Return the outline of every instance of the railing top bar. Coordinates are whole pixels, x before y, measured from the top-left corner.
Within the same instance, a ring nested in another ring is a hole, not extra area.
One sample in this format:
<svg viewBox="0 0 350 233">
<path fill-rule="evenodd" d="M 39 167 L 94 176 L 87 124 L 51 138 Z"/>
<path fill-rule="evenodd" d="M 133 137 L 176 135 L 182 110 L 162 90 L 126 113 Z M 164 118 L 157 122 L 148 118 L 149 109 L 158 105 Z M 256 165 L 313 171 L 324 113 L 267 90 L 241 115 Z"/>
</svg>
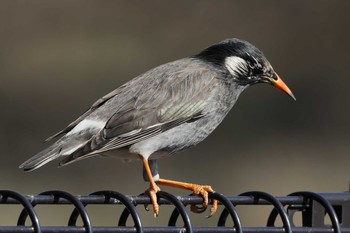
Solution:
<svg viewBox="0 0 350 233">
<path fill-rule="evenodd" d="M 218 233 L 222 232 L 247 233 L 285 233 L 289 232 L 298 233 L 350 233 L 350 192 L 332 193 L 317 193 L 305 191 L 291 193 L 287 196 L 274 196 L 266 192 L 256 191 L 245 192 L 237 196 L 225 196 L 219 193 L 209 193 L 209 199 L 214 199 L 222 203 L 221 213 L 216 213 L 219 217 L 216 227 L 201 227 L 193 226 L 186 205 L 194 205 L 203 203 L 202 197 L 194 196 L 175 196 L 160 190 L 157 194 L 159 205 L 172 205 L 174 209 L 168 221 L 168 226 L 145 226 L 136 208 L 141 205 L 150 203 L 150 198 L 144 195 L 134 196 L 125 195 L 116 191 L 102 190 L 89 195 L 75 195 L 59 190 L 47 191 L 37 195 L 25 195 L 9 190 L 0 190 L 0 204 L 17 204 L 23 207 L 17 221 L 17 226 L 0 226 L 0 232 L 12 233 L 19 232 L 23 233 L 42 232 L 46 233 L 85 232 L 105 233 L 116 232 L 137 232 L 142 233 L 146 232 L 165 233 L 179 232 L 188 233 L 194 232 L 199 233 Z M 67 204 L 75 206 L 69 218 L 67 226 L 49 226 L 41 225 L 39 217 L 35 210 L 35 205 L 52 205 Z M 239 214 L 235 207 L 239 205 L 272 205 L 273 209 L 268 217 L 266 227 L 247 227 L 242 225 Z M 120 213 L 115 213 L 119 220 L 116 226 L 93 226 L 90 220 L 89 211 L 94 211 L 84 207 L 91 204 L 119 204 L 125 209 Z M 302 226 L 295 227 L 293 215 L 299 211 L 302 215 Z M 325 222 L 325 212 L 329 217 L 331 224 Z M 76 223 L 79 216 L 83 223 L 83 227 Z M 275 220 L 280 217 L 283 224 L 275 224 Z M 185 227 L 177 227 L 181 218 Z M 233 227 L 230 222 L 226 223 L 227 218 L 233 220 Z M 129 216 L 134 224 L 127 223 Z M 127 227 L 129 225 L 135 227 Z"/>
<path fill-rule="evenodd" d="M 42 232 L 45 233 L 68 232 L 73 233 L 85 233 L 85 227 L 69 227 L 69 228 L 61 226 L 57 227 L 53 226 L 42 226 Z M 137 232 L 134 227 L 93 227 L 93 233 L 133 233 Z M 235 233 L 235 229 L 228 227 L 193 227 L 193 233 Z M 171 227 L 166 226 L 162 227 L 144 227 L 144 233 L 174 233 L 183 232 L 185 233 L 185 229 L 181 227 Z M 284 233 L 284 229 L 281 227 L 243 227 L 243 232 L 248 233 Z M 334 231 L 330 228 L 302 227 L 293 227 L 292 229 L 293 233 L 331 233 Z M 0 227 L 0 233 L 15 233 L 19 232 L 24 233 L 32 233 L 34 232 L 32 227 L 26 227 L 16 226 L 10 227 Z M 350 228 L 342 228 L 342 233 L 350 233 Z"/>
<path fill-rule="evenodd" d="M 77 198 L 84 204 L 121 204 L 121 202 L 114 198 L 106 198 L 102 195 L 78 195 Z M 23 195 L 33 204 L 72 204 L 65 199 L 61 198 L 56 199 L 52 196 L 48 195 Z M 235 205 L 263 204 L 269 204 L 268 202 L 262 199 L 255 200 L 251 197 L 247 196 L 227 196 L 226 198 L 231 201 Z M 325 197 L 329 201 L 336 204 L 338 202 L 350 201 L 350 192 L 344 192 L 340 193 L 317 193 Z M 303 204 L 303 197 L 297 196 L 276 196 L 275 198 L 285 205 L 292 204 Z M 203 201 L 201 197 L 195 196 L 179 196 L 177 197 L 184 205 L 191 204 L 199 204 Z M 149 198 L 146 196 L 127 196 L 132 203 L 140 204 L 140 205 L 149 203 Z M 12 198 L 5 198 L 0 195 L 0 204 L 19 204 L 19 202 Z M 170 202 L 160 197 L 159 204 L 171 204 Z"/>
</svg>

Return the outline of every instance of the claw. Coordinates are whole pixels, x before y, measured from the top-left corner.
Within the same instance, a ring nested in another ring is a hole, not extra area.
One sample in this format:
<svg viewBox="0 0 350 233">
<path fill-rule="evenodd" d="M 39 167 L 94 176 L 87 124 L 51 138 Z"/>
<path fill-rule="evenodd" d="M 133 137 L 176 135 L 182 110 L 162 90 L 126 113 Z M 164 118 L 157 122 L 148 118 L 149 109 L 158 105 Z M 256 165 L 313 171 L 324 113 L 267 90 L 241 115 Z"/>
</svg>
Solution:
<svg viewBox="0 0 350 233">
<path fill-rule="evenodd" d="M 203 207 L 198 208 L 194 206 L 193 208 L 191 205 L 191 211 L 197 213 L 198 210 L 202 212 L 207 208 L 209 202 L 208 193 L 210 192 L 214 192 L 214 190 L 210 187 L 212 186 L 204 185 L 194 185 L 193 190 L 193 194 L 196 195 L 201 195 L 203 198 Z M 210 210 L 210 214 L 205 218 L 210 218 L 217 210 L 218 205 L 218 201 L 214 199 L 212 199 L 212 206 Z M 204 209 L 203 211 L 201 210 Z M 196 211 L 193 211 L 194 210 Z"/>
<path fill-rule="evenodd" d="M 153 206 L 154 216 L 155 217 L 157 217 L 159 213 L 159 206 L 157 202 L 157 198 L 156 194 L 158 190 L 149 189 L 149 195 Z"/>
<path fill-rule="evenodd" d="M 181 188 L 185 189 L 190 190 L 194 193 L 192 194 L 197 196 L 200 195 L 203 197 L 203 206 L 199 207 L 195 205 L 191 205 L 191 211 L 192 211 L 196 213 L 202 213 L 207 208 L 209 201 L 208 193 L 210 192 L 214 192 L 214 190 L 208 185 L 200 185 L 196 184 L 177 181 L 164 179 L 159 178 L 156 182 L 159 185 L 164 185 Z M 208 217 L 208 218 L 212 216 L 217 211 L 218 201 L 214 199 L 211 200 L 212 206 L 210 210 L 210 215 L 206 217 Z"/>
<path fill-rule="evenodd" d="M 150 183 L 150 187 L 147 191 L 146 189 L 146 194 L 149 195 L 152 205 L 153 205 L 154 217 L 157 217 L 159 213 L 159 206 L 157 202 L 157 197 L 156 193 L 161 190 L 160 189 L 157 185 L 153 179 L 153 176 L 147 159 L 140 155 L 140 159 L 142 160 L 144 168 L 144 170 Z M 145 209 L 148 210 L 148 205 L 145 205 Z"/>
<path fill-rule="evenodd" d="M 159 206 L 157 201 L 157 197 L 156 193 L 161 190 L 159 188 L 157 185 L 153 186 L 151 184 L 151 187 L 145 192 L 150 198 L 151 202 L 153 206 L 154 217 L 158 217 L 159 211 Z M 145 208 L 148 212 L 149 211 L 148 206 L 148 204 L 145 204 Z"/>
<path fill-rule="evenodd" d="M 214 199 L 212 201 L 212 208 L 210 209 L 210 213 L 207 217 L 206 215 L 206 218 L 209 218 L 213 216 L 213 214 L 215 214 L 217 210 L 218 205 L 218 201 Z"/>
</svg>

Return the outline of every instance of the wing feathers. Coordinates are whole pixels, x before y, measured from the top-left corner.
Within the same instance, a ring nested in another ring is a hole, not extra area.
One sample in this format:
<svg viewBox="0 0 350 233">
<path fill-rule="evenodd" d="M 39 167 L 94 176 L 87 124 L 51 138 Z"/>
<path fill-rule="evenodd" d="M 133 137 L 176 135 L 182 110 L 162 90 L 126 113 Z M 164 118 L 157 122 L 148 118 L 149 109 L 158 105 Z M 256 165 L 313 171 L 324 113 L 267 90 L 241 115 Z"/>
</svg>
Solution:
<svg viewBox="0 0 350 233">
<path fill-rule="evenodd" d="M 201 62 L 192 58 L 186 58 L 160 66 L 137 77 L 103 97 L 94 103 L 89 110 L 61 131 L 45 140 L 47 141 L 66 133 L 66 139 L 60 146 L 54 145 L 36 155 L 30 160 L 21 165 L 22 168 L 29 170 L 34 169 L 58 157 L 65 157 L 60 164 L 61 165 L 93 155 L 131 145 L 156 135 L 187 122 L 197 120 L 202 117 L 205 111 L 206 101 L 210 96 L 211 90 L 218 84 L 217 71 L 209 69 Z M 97 119 L 101 122 L 106 122 L 105 127 L 101 130 L 92 131 L 88 129 L 80 129 L 75 132 L 76 126 L 86 119 Z M 64 154 L 59 151 L 61 147 L 66 148 L 66 143 L 71 148 L 70 153 Z"/>
<path fill-rule="evenodd" d="M 67 127 L 55 134 L 44 140 L 46 141 L 43 142 L 48 142 L 57 137 L 64 134 L 69 132 L 71 130 L 78 124 L 88 116 L 94 111 L 101 106 L 106 102 L 111 99 L 115 96 L 119 94 L 126 88 L 126 84 L 123 85 L 111 92 L 99 99 L 91 106 L 89 110 L 88 110 L 73 122 L 68 125 Z"/>
<path fill-rule="evenodd" d="M 76 151 L 62 160 L 59 165 L 62 166 L 72 162 L 76 160 L 80 160 L 84 158 L 91 157 L 92 155 L 105 153 L 109 151 L 118 149 L 123 147 L 128 146 L 146 139 L 157 135 L 162 132 L 166 131 L 179 125 L 186 122 L 191 122 L 197 120 L 204 115 L 196 114 L 192 117 L 183 119 L 179 119 L 159 125 L 155 126 L 136 132 L 132 135 L 121 135 L 109 141 L 103 146 L 99 149 L 92 149 L 94 144 L 95 144 L 93 139 L 86 145 L 89 149 L 83 148 Z M 98 139 L 101 144 L 101 135 L 99 135 Z M 90 151 L 90 153 L 86 153 L 86 151 Z"/>
<path fill-rule="evenodd" d="M 42 151 L 37 154 L 20 165 L 19 168 L 23 169 L 26 171 L 31 171 L 42 166 L 47 163 L 59 157 L 61 149 L 59 144 L 54 144 Z"/>
</svg>

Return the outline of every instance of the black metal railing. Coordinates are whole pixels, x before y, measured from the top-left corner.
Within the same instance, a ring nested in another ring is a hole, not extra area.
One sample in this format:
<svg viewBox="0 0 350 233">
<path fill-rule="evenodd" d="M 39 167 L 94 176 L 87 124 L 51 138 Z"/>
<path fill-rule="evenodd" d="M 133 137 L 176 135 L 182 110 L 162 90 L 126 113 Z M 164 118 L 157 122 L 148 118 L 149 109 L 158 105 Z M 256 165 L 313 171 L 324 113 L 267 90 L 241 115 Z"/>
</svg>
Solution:
<svg viewBox="0 0 350 233">
<path fill-rule="evenodd" d="M 18 217 L 16 226 L 0 226 L 0 232 L 12 233 L 19 232 L 55 233 L 64 232 L 94 232 L 98 233 L 121 232 L 170 232 L 193 232 L 200 233 L 217 232 L 254 233 L 258 232 L 271 233 L 317 233 L 331 233 L 350 232 L 350 192 L 332 193 L 297 192 L 286 196 L 276 197 L 268 193 L 257 191 L 243 193 L 237 196 L 225 196 L 219 193 L 210 193 L 209 198 L 218 200 L 219 204 L 223 206 L 221 213 L 217 213 L 219 217 L 216 226 L 204 227 L 193 226 L 188 210 L 187 205 L 201 205 L 203 198 L 196 196 L 175 196 L 167 192 L 161 191 L 157 193 L 159 205 L 172 205 L 174 209 L 171 214 L 166 227 L 156 226 L 145 226 L 135 206 L 151 204 L 148 196 L 143 195 L 135 196 L 129 196 L 113 191 L 100 191 L 87 195 L 76 196 L 64 191 L 48 191 L 35 195 L 25 195 L 9 190 L 0 190 L 0 205 L 13 204 L 22 208 Z M 39 205 L 70 205 L 74 206 L 66 226 L 44 226 L 40 224 L 40 220 L 34 208 Z M 114 226 L 92 226 L 86 205 L 122 205 L 124 209 L 120 214 L 118 224 Z M 240 216 L 236 208 L 241 205 L 269 205 L 273 207 L 266 221 L 266 227 L 252 227 L 242 226 Z M 293 220 L 296 213 L 301 213 L 301 222 L 298 226 Z M 183 222 L 183 226 L 177 226 L 179 218 Z M 276 223 L 277 218 L 282 222 L 278 227 Z M 127 226 L 127 221 L 132 222 L 131 226 Z M 78 224 L 78 219 L 83 224 Z M 326 216 L 330 221 L 326 222 Z"/>
</svg>

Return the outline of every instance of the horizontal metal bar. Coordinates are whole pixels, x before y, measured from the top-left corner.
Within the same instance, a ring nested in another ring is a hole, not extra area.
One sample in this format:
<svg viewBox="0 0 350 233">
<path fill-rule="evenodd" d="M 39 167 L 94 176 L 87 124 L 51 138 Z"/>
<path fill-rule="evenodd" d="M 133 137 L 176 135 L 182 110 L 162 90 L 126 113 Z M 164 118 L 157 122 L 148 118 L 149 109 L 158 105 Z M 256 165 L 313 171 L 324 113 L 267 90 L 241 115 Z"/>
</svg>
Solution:
<svg viewBox="0 0 350 233">
<path fill-rule="evenodd" d="M 106 201 L 106 198 L 102 195 L 77 195 L 78 200 L 82 202 L 82 204 L 122 204 L 119 200 L 112 198 Z M 52 196 L 48 195 L 23 195 L 33 204 L 72 204 L 65 199 L 61 198 L 57 200 Z M 254 200 L 250 197 L 246 196 L 227 196 L 226 198 L 231 201 L 235 205 L 250 205 L 254 204 L 265 205 L 271 204 L 264 199 Z M 317 193 L 324 197 L 332 203 L 337 202 L 350 201 L 350 192 L 345 192 L 343 193 Z M 283 205 L 298 204 L 303 204 L 303 198 L 298 196 L 276 196 L 275 198 L 280 201 Z M 196 196 L 179 196 L 177 197 L 184 205 L 193 204 L 199 204 L 203 202 L 202 197 Z M 143 204 L 149 204 L 149 197 L 145 196 L 127 196 L 132 203 Z M 4 198 L 0 195 L 0 204 L 19 204 L 19 202 L 12 198 Z M 172 204 L 170 202 L 160 197 L 159 204 L 166 205 Z"/>
<path fill-rule="evenodd" d="M 86 228 L 82 227 L 44 226 L 41 226 L 41 233 L 58 233 L 56 232 L 65 233 L 84 233 Z M 133 233 L 137 232 L 135 227 L 93 227 L 93 233 Z M 236 229 L 228 227 L 193 227 L 193 233 L 234 233 Z M 243 233 L 285 233 L 284 229 L 281 227 L 243 227 Z M 171 233 L 186 232 L 186 229 L 181 227 L 170 227 L 167 226 L 163 227 L 143 227 L 145 233 Z M 292 233 L 333 233 L 333 230 L 330 228 L 292 227 Z M 33 233 L 34 229 L 31 227 L 13 226 L 15 227 L 0 227 L 0 233 L 15 233 L 19 232 L 24 233 Z M 346 233 L 350 233 L 350 228 L 341 228 L 341 232 Z"/>
<path fill-rule="evenodd" d="M 146 196 L 131 196 L 122 194 L 115 191 L 99 191 L 89 195 L 74 195 L 60 190 L 47 191 L 37 195 L 25 195 L 9 190 L 0 190 L 0 204 L 20 205 L 24 207 L 18 217 L 17 226 L 0 226 L 0 232 L 13 233 L 21 232 L 23 233 L 42 232 L 46 233 L 87 232 L 107 233 L 112 232 L 144 232 L 148 233 L 153 232 L 189 232 L 218 233 L 222 232 L 247 233 L 286 233 L 290 232 L 299 233 L 350 233 L 350 192 L 330 193 L 296 192 L 286 196 L 275 197 L 268 193 L 256 191 L 243 193 L 238 196 L 225 196 L 219 193 L 209 193 L 209 199 L 218 200 L 223 206 L 221 214 L 217 213 L 219 217 L 216 227 L 204 227 L 192 226 L 190 216 L 185 205 L 203 204 L 203 198 L 198 196 L 177 196 L 161 191 L 157 193 L 159 205 L 173 205 L 174 209 L 169 219 L 167 226 L 162 227 L 156 226 L 144 226 L 140 216 L 135 207 L 139 205 L 150 204 L 150 198 Z M 70 215 L 67 226 L 41 226 L 39 217 L 34 208 L 38 205 L 71 205 L 75 207 Z M 86 205 L 106 205 L 117 204 L 125 207 L 119 217 L 118 226 L 92 226 Z M 237 205 L 270 205 L 274 206 L 267 220 L 266 227 L 250 227 L 242 226 L 239 214 L 236 210 Z M 302 215 L 302 226 L 296 227 L 293 221 L 293 216 L 298 210 Z M 282 219 L 282 226 L 275 228 L 275 221 L 278 217 Z M 178 218 L 183 222 L 185 227 L 176 227 Z M 83 222 L 83 226 L 75 226 L 79 217 Z M 325 223 L 325 213 L 328 215 L 331 223 Z M 226 220 L 233 221 L 233 227 L 229 227 L 232 223 L 227 225 Z M 23 225 L 28 225 L 30 219 L 32 227 Z M 125 227 L 130 224 L 135 227 Z M 133 224 L 127 223 L 131 219 Z"/>
</svg>

